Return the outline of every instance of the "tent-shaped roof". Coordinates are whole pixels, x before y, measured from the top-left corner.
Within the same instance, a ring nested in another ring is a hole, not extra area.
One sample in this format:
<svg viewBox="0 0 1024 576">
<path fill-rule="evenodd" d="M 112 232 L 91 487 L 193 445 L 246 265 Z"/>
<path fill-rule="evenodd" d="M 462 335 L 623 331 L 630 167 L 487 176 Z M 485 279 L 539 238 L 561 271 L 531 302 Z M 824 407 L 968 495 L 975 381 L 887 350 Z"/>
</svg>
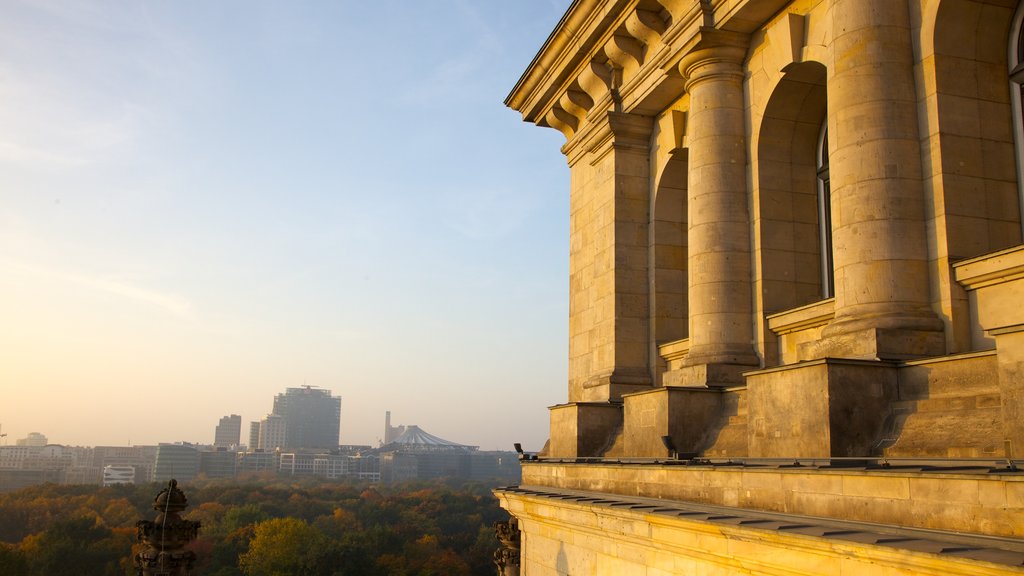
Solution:
<svg viewBox="0 0 1024 576">
<path fill-rule="evenodd" d="M 413 449 L 436 450 L 452 449 L 471 450 L 475 450 L 477 446 L 471 446 L 455 443 L 427 433 L 418 426 L 414 425 L 406 426 L 406 430 L 389 444 L 384 448 L 399 449 Z"/>
</svg>

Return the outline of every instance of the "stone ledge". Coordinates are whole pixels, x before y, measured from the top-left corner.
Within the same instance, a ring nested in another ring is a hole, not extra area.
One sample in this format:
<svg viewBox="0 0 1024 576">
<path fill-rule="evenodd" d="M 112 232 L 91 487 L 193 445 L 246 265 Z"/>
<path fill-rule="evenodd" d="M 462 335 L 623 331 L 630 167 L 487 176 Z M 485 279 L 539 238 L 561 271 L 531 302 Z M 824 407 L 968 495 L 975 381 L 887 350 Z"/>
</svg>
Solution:
<svg viewBox="0 0 1024 576">
<path fill-rule="evenodd" d="M 955 263 L 953 267 L 956 280 L 969 290 L 974 290 L 996 284 L 1008 282 L 1024 278 L 1024 245 L 1008 249 Z"/>
<path fill-rule="evenodd" d="M 885 566 L 887 574 L 995 574 L 1018 573 L 1024 563 L 1024 540 L 966 536 L 958 533 L 909 529 L 896 526 L 820 518 L 605 493 L 524 485 L 494 490 L 504 508 L 518 518 L 524 534 L 523 562 L 542 565 L 560 556 L 567 565 L 560 567 L 572 573 L 624 573 L 639 566 L 671 573 L 683 568 L 679 561 L 689 564 L 685 573 L 708 573 L 713 567 L 748 574 L 775 573 L 773 564 L 786 565 L 788 574 L 819 574 L 824 560 L 830 567 L 840 564 L 851 573 L 873 573 Z M 557 554 L 548 554 L 548 541 L 559 543 Z M 574 538 L 561 538 L 570 532 Z M 610 558 L 607 550 L 617 551 Z"/>
<path fill-rule="evenodd" d="M 523 462 L 523 484 L 555 489 L 591 491 L 649 498 L 661 498 L 694 503 L 745 508 L 754 510 L 889 524 L 923 529 L 942 530 L 1012 538 L 1024 538 L 1024 472 L 1000 473 L 977 467 L 928 468 L 924 467 L 879 469 L 760 466 L 731 462 L 725 465 L 590 462 L 582 463 L 541 461 Z"/>
</svg>

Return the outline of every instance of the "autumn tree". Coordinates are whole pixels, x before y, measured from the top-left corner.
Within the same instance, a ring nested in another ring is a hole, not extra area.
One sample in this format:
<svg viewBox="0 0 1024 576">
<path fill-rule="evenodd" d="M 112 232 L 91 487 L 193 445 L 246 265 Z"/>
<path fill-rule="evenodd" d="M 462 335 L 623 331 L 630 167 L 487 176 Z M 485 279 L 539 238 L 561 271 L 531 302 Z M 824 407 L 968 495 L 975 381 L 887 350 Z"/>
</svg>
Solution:
<svg viewBox="0 0 1024 576">
<path fill-rule="evenodd" d="M 29 576 L 27 559 L 18 547 L 11 545 L 0 543 L 0 574 L 7 576 Z"/>
<path fill-rule="evenodd" d="M 330 575 L 327 564 L 330 547 L 330 540 L 316 528 L 299 519 L 293 518 L 277 518 L 258 523 L 248 549 L 239 559 L 239 566 L 247 576 L 287 576 L 299 574 L 314 576 L 321 574 Z"/>
</svg>

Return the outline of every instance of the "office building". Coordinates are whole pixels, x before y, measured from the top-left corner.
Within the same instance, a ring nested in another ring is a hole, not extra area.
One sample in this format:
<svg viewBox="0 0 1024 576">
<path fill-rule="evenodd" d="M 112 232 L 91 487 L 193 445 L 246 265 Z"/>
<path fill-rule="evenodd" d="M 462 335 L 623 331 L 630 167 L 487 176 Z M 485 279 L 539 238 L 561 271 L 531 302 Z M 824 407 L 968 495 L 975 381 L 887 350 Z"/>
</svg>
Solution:
<svg viewBox="0 0 1024 576">
<path fill-rule="evenodd" d="M 289 388 L 274 398 L 273 413 L 284 418 L 286 430 L 284 447 L 291 449 L 309 449 L 334 450 L 339 446 L 341 401 L 341 397 L 331 396 L 330 390 L 315 388 L 311 386 L 304 386 L 300 388 Z"/>
<path fill-rule="evenodd" d="M 257 448 L 266 451 L 271 451 L 282 448 L 286 446 L 287 430 L 284 416 L 277 414 L 268 414 L 259 422 L 259 434 Z"/>
<path fill-rule="evenodd" d="M 197 447 L 186 443 L 168 444 L 158 444 L 156 449 L 155 466 L 153 474 L 153 482 L 167 482 L 173 478 L 181 482 L 185 482 L 195 479 L 199 472 L 200 466 L 200 453 Z"/>
<path fill-rule="evenodd" d="M 215 435 L 214 446 L 217 447 L 231 448 L 236 447 L 240 444 L 241 430 L 241 416 L 233 414 L 221 418 L 215 430 Z"/>
</svg>

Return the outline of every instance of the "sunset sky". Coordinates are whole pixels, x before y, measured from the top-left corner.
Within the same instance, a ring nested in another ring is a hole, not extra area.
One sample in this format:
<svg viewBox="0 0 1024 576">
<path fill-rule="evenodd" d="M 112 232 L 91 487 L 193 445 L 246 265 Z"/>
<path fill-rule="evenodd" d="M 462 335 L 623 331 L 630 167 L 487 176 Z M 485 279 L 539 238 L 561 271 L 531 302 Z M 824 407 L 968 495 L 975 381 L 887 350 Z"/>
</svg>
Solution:
<svg viewBox="0 0 1024 576">
<path fill-rule="evenodd" d="M 502 102 L 569 4 L 569 0 L 478 1 L 474 0 L 74 2 L 10 0 L 0 4 L 0 424 L 9 444 L 35 430 L 59 444 L 118 445 L 181 441 L 210 443 L 219 416 L 242 414 L 244 443 L 249 422 L 270 412 L 274 393 L 307 383 L 342 396 L 342 443 L 375 445 L 382 436 L 385 409 L 396 423 L 412 424 L 456 442 L 509 450 L 516 440 L 536 451 L 547 437 L 548 406 L 566 400 L 568 177 L 560 133 L 525 123 Z"/>
</svg>

